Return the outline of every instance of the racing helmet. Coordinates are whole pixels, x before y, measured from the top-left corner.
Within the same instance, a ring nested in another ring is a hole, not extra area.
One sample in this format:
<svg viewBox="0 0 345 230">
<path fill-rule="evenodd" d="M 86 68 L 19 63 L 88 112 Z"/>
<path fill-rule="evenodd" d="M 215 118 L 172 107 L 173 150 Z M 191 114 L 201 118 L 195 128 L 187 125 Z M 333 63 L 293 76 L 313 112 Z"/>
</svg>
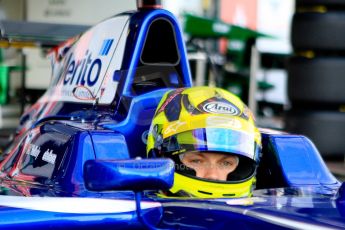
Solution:
<svg viewBox="0 0 345 230">
<path fill-rule="evenodd" d="M 148 136 L 147 147 L 147 151 L 148 157 L 164 157 L 172 159 L 175 163 L 174 186 L 168 191 L 168 195 L 179 196 L 184 196 L 204 198 L 239 197 L 249 197 L 255 183 L 255 175 L 257 166 L 259 162 L 261 150 L 261 136 L 255 124 L 253 115 L 246 105 L 236 96 L 229 92 L 219 88 L 202 86 L 202 87 L 180 88 L 167 92 L 162 98 L 158 106 L 153 119 Z M 237 168 L 226 176 L 226 180 L 218 180 L 201 178 L 196 176 L 196 170 L 184 164 L 181 159 L 181 155 L 194 151 L 205 153 L 217 153 L 226 154 L 237 156 L 238 160 Z"/>
</svg>

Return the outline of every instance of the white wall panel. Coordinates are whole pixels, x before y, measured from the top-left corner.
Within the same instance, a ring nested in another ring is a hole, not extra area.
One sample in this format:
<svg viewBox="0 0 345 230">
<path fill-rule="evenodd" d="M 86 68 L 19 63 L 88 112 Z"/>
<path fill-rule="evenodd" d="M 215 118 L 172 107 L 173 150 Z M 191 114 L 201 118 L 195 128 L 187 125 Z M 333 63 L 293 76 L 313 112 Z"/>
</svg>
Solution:
<svg viewBox="0 0 345 230">
<path fill-rule="evenodd" d="M 124 11 L 136 9 L 136 0 L 54 0 L 27 0 L 27 20 L 31 21 L 56 23 L 77 24 L 92 25 L 102 20 Z M 43 56 L 41 51 L 34 49 L 28 49 L 24 52 L 27 56 L 27 67 L 28 65 L 26 86 L 29 88 L 34 88 L 43 89 L 49 86 L 51 72 L 50 61 Z"/>
<path fill-rule="evenodd" d="M 51 22 L 55 22 L 73 24 L 84 24 L 89 25 L 94 24 L 106 18 L 114 15 L 118 13 L 123 11 L 132 10 L 136 8 L 136 0 L 27 0 L 27 19 L 33 21 Z"/>
</svg>

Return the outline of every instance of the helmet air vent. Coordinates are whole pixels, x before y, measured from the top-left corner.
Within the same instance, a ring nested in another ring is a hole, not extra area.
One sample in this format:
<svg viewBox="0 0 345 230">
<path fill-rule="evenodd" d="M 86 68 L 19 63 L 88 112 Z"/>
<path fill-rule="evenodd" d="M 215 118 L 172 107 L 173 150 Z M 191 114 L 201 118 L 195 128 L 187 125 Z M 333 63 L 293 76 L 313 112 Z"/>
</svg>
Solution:
<svg viewBox="0 0 345 230">
<path fill-rule="evenodd" d="M 204 194 L 208 195 L 212 195 L 214 194 L 209 192 L 198 190 L 198 192 Z"/>
</svg>

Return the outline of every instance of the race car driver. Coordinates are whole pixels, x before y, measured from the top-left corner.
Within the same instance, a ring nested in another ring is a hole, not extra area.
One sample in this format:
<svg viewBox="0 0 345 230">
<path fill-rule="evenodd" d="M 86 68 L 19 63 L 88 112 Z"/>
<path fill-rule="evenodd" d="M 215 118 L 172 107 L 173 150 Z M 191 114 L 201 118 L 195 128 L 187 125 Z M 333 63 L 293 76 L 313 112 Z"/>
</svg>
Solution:
<svg viewBox="0 0 345 230">
<path fill-rule="evenodd" d="M 158 106 L 151 125 L 147 145 L 147 151 L 148 157 L 162 157 L 171 158 L 175 163 L 174 186 L 164 195 L 173 196 L 182 196 L 206 198 L 239 197 L 250 197 L 255 181 L 255 172 L 260 158 L 261 136 L 255 124 L 252 113 L 238 97 L 223 89 L 210 87 L 193 87 L 191 88 L 180 88 L 166 93 Z"/>
</svg>

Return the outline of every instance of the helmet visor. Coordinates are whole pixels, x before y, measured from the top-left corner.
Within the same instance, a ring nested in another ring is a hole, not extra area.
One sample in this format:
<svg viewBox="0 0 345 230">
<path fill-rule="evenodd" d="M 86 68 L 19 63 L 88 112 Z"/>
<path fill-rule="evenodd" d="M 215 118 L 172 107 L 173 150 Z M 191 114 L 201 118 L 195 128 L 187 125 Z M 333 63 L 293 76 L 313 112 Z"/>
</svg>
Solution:
<svg viewBox="0 0 345 230">
<path fill-rule="evenodd" d="M 245 132 L 236 130 L 220 128 L 200 128 L 179 133 L 164 139 L 162 146 L 162 151 L 164 155 L 173 155 L 178 154 L 189 151 L 208 151 L 225 152 L 242 155 L 251 159 L 255 159 L 255 142 L 254 135 L 249 134 Z"/>
</svg>

